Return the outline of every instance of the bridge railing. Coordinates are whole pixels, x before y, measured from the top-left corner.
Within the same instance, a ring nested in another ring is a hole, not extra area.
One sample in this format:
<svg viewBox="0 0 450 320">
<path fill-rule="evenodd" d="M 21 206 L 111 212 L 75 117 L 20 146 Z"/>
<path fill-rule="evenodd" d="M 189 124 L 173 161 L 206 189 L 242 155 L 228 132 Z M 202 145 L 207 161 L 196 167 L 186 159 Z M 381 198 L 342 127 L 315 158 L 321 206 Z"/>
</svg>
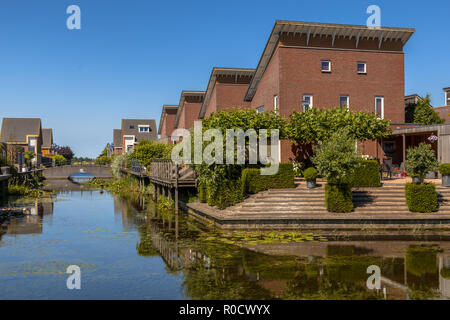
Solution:
<svg viewBox="0 0 450 320">
<path fill-rule="evenodd" d="M 153 159 L 150 164 L 150 168 L 149 177 L 153 179 L 161 181 L 170 182 L 178 179 L 179 175 L 179 166 L 170 159 Z"/>
</svg>

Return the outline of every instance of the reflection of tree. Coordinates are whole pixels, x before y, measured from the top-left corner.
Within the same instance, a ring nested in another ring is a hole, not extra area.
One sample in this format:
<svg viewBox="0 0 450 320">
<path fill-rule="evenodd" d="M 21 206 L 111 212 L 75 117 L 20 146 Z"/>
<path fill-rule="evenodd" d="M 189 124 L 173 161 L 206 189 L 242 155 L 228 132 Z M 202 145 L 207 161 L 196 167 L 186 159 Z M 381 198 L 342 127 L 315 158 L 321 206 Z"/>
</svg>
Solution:
<svg viewBox="0 0 450 320">
<path fill-rule="evenodd" d="M 136 247 L 139 256 L 148 257 L 157 256 L 159 255 L 156 249 L 153 247 L 152 242 L 152 235 L 147 226 L 147 225 L 143 224 L 138 227 L 138 231 L 140 239 L 140 242 L 138 243 Z"/>
<path fill-rule="evenodd" d="M 411 299 L 415 299 L 422 300 L 435 298 L 437 296 L 436 289 L 439 285 L 439 275 L 437 261 L 437 254 L 440 250 L 439 247 L 433 246 L 410 246 L 406 253 L 406 268 L 408 275 L 408 279 L 409 295 Z"/>
</svg>

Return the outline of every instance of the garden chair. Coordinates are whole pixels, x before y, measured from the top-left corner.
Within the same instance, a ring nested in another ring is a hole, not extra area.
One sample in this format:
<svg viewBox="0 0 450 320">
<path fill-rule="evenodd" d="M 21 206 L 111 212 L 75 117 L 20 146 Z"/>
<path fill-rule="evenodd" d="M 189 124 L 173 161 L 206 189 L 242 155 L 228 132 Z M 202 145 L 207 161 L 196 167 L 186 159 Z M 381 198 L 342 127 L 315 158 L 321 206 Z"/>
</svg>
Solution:
<svg viewBox="0 0 450 320">
<path fill-rule="evenodd" d="M 393 176 L 393 169 L 392 158 L 385 158 L 387 159 L 383 159 L 382 169 L 382 173 L 385 172 L 386 172 L 389 178 L 392 178 Z"/>
</svg>

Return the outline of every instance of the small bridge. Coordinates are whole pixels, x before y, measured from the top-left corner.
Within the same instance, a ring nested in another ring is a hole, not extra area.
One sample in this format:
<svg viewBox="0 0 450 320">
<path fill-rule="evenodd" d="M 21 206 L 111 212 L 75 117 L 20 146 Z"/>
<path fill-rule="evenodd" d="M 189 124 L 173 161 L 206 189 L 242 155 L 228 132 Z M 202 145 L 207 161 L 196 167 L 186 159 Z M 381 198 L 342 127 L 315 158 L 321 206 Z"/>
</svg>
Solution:
<svg viewBox="0 0 450 320">
<path fill-rule="evenodd" d="M 83 164 L 74 164 L 70 165 L 57 166 L 43 169 L 42 174 L 45 179 L 68 179 L 71 175 L 82 172 L 90 174 L 96 178 L 101 179 L 108 179 L 112 178 L 111 167 L 107 165 Z"/>
</svg>

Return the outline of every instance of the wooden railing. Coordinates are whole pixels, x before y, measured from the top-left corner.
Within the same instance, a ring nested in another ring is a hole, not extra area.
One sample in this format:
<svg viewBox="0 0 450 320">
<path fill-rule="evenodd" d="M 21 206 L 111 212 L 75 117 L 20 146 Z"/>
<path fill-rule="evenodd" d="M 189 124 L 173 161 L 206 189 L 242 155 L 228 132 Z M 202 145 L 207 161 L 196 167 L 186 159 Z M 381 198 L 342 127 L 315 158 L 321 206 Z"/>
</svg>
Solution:
<svg viewBox="0 0 450 320">
<path fill-rule="evenodd" d="M 150 170 L 149 177 L 156 180 L 170 182 L 177 180 L 178 176 L 178 172 L 179 168 L 172 160 L 168 159 L 153 159 L 150 164 Z"/>
</svg>

